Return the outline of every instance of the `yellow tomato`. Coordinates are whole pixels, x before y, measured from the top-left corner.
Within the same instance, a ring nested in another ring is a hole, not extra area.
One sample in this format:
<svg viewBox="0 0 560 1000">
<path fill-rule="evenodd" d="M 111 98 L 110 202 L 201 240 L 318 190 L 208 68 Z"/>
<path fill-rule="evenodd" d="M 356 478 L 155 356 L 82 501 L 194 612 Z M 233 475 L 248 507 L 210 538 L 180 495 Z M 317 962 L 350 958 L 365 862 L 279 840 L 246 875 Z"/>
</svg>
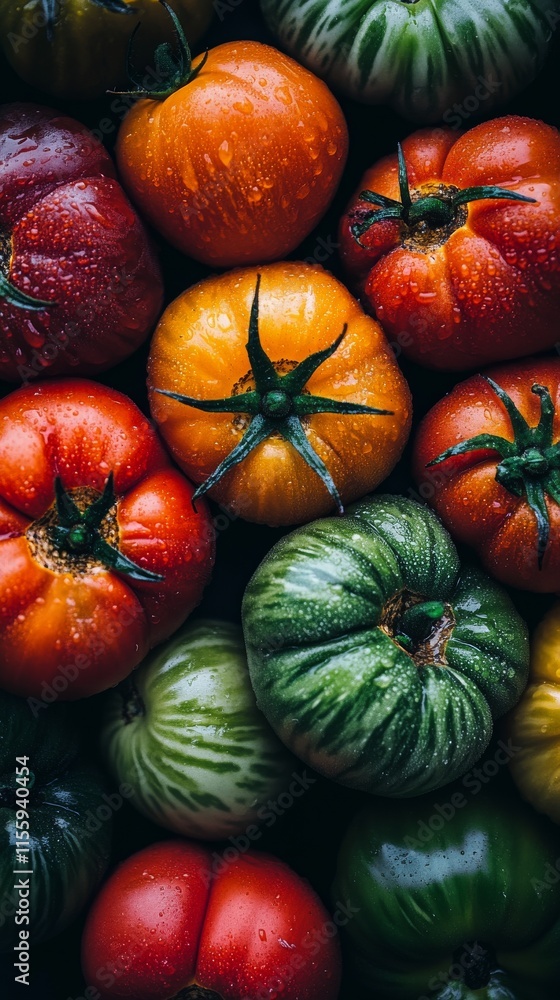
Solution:
<svg viewBox="0 0 560 1000">
<path fill-rule="evenodd" d="M 535 631 L 532 647 L 530 680 L 524 695 L 509 718 L 509 731 L 514 749 L 511 764 L 512 774 L 521 792 L 529 802 L 556 822 L 560 823 L 560 601 L 546 615 Z"/>
</svg>

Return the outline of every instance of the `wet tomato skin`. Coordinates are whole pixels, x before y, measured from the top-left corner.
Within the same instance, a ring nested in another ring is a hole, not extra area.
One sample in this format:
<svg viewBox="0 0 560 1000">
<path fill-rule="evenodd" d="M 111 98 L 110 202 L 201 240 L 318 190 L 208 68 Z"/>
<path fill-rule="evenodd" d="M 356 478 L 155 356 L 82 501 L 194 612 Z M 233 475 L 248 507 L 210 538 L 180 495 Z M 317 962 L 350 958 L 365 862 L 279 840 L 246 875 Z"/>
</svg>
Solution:
<svg viewBox="0 0 560 1000">
<path fill-rule="evenodd" d="M 475 548 L 489 573 L 508 585 L 537 592 L 552 592 L 560 590 L 560 506 L 550 494 L 544 498 L 549 522 L 549 536 L 541 567 L 538 562 L 538 529 L 537 520 L 524 495 L 517 495 L 504 487 L 496 478 L 501 456 L 490 448 L 476 448 L 465 454 L 453 455 L 434 465 L 429 464 L 448 449 L 484 433 L 509 441 L 515 440 L 512 423 L 501 401 L 482 375 L 474 375 L 459 383 L 429 411 L 421 423 L 414 443 L 413 470 L 422 497 L 434 508 L 453 537 Z M 559 359 L 535 359 L 531 358 L 488 369 L 485 373 L 509 395 L 531 428 L 537 427 L 541 418 L 540 399 L 532 390 L 533 385 L 541 385 L 549 390 L 554 410 L 552 429 L 552 446 L 558 446 L 560 439 L 560 363 Z"/>
<path fill-rule="evenodd" d="M 164 237 L 181 251 L 213 267 L 229 267 L 280 259 L 296 248 L 320 220 L 334 195 L 346 161 L 348 145 L 347 127 L 339 104 L 324 84 L 294 61 L 271 47 L 256 41 L 226 43 L 212 49 L 199 75 L 164 100 L 142 99 L 132 107 L 119 131 L 116 150 L 120 176 L 133 201 Z M 201 57 L 192 62 L 196 70 Z"/>
<path fill-rule="evenodd" d="M 0 686 L 18 695 L 41 698 L 52 689 L 61 698 L 72 700 L 96 693 L 118 682 L 138 664 L 151 647 L 175 631 L 199 601 L 213 563 L 214 533 L 204 502 L 193 511 L 191 483 L 171 465 L 152 425 L 126 396 L 87 380 L 64 379 L 14 391 L 0 403 Z M 112 472 L 115 498 L 103 537 L 138 567 L 163 578 L 157 581 L 133 579 L 90 554 L 80 558 L 52 544 L 52 534 L 40 527 L 49 509 L 53 513 L 56 476 L 70 497 L 86 496 L 85 507 L 101 495 Z"/>
<path fill-rule="evenodd" d="M 29 381 L 43 374 L 94 374 L 124 359 L 142 343 L 155 322 L 164 297 L 160 269 L 146 231 L 115 178 L 115 170 L 109 155 L 84 125 L 53 110 L 32 104 L 13 104 L 0 107 L 0 169 L 3 177 L 0 193 L 0 271 L 14 288 L 51 306 L 35 309 L 11 303 L 6 296 L 0 297 L 0 377 L 10 381 Z"/>
<path fill-rule="evenodd" d="M 124 861 L 102 888 L 88 915 L 82 943 L 82 962 L 85 980 L 105 997 L 133 997 L 137 1000 L 165 1000 L 194 984 L 226 1000 L 261 999 L 278 992 L 288 1000 L 336 1000 L 340 983 L 340 960 L 338 939 L 329 916 L 313 890 L 285 864 L 268 855 L 248 852 L 218 866 L 210 850 L 186 841 L 170 841 L 152 845 Z"/>
<path fill-rule="evenodd" d="M 463 370 L 527 355 L 553 346 L 557 339 L 556 324 L 560 301 L 560 135 L 555 128 L 530 118 L 507 116 L 480 124 L 462 134 L 450 128 L 418 130 L 402 143 L 412 198 L 492 185 L 535 199 L 535 204 L 488 198 L 461 205 L 451 226 L 437 230 L 428 220 L 423 229 L 412 230 L 400 220 L 388 218 L 372 225 L 360 237 L 361 247 L 350 230 L 369 216 L 374 206 L 359 196 L 364 189 L 400 201 L 397 155 L 386 156 L 366 172 L 340 223 L 341 256 L 347 273 L 370 311 L 377 317 L 391 341 L 397 342 L 406 356 L 419 364 L 442 370 Z"/>
</svg>

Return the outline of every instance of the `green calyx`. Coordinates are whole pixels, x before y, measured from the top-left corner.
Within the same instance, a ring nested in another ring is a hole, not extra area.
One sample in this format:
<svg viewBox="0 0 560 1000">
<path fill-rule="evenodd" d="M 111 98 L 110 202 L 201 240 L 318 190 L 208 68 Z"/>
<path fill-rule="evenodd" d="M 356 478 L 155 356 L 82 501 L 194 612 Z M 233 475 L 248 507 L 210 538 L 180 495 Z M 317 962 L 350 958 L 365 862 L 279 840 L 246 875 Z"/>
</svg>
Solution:
<svg viewBox="0 0 560 1000">
<path fill-rule="evenodd" d="M 407 608 L 401 616 L 399 622 L 399 630 L 395 637 L 397 642 L 409 651 L 413 651 L 418 644 L 427 640 L 435 625 L 442 619 L 446 612 L 446 605 L 440 601 L 423 601 Z"/>
<path fill-rule="evenodd" d="M 142 568 L 129 559 L 116 548 L 108 543 L 101 533 L 102 522 L 117 502 L 113 484 L 113 473 L 108 478 L 102 495 L 83 510 L 78 507 L 70 495 L 64 489 L 58 476 L 55 481 L 55 495 L 58 523 L 49 529 L 50 538 L 58 550 L 76 556 L 87 556 L 101 563 L 107 568 L 123 574 L 135 580 L 145 582 L 157 582 L 164 579 L 159 575 Z"/>
<path fill-rule="evenodd" d="M 361 242 L 361 238 L 374 224 L 390 219 L 394 219 L 402 222 L 411 229 L 421 226 L 430 230 L 452 228 L 456 222 L 460 208 L 470 202 L 488 199 L 502 199 L 535 204 L 535 199 L 497 186 L 480 186 L 459 190 L 453 188 L 443 189 L 441 195 L 430 194 L 413 198 L 410 189 L 406 164 L 401 144 L 399 142 L 398 150 L 400 201 L 366 190 L 360 193 L 360 200 L 379 206 L 351 228 L 351 233 L 359 245 L 367 249 L 367 245 Z"/>
<path fill-rule="evenodd" d="M 156 47 L 154 55 L 154 80 L 148 87 L 140 76 L 136 76 L 133 66 L 132 55 L 134 39 L 141 23 L 137 25 L 132 34 L 129 42 L 127 62 L 128 76 L 135 87 L 133 91 L 117 92 L 128 96 L 147 97 L 156 100 L 164 100 L 181 88 L 194 80 L 202 70 L 208 58 L 208 49 L 196 69 L 192 69 L 192 55 L 179 19 L 166 0 L 159 0 L 171 19 L 177 45 L 175 53 L 170 42 L 164 42 Z"/>
<path fill-rule="evenodd" d="M 161 389 L 155 391 L 186 405 L 208 412 L 248 414 L 252 419 L 241 441 L 196 491 L 193 500 L 201 496 L 218 483 L 228 470 L 245 459 L 257 446 L 271 435 L 278 433 L 294 447 L 307 464 L 321 479 L 335 502 L 339 512 L 343 513 L 343 506 L 335 484 L 326 466 L 308 441 L 302 421 L 304 417 L 319 413 L 378 415 L 391 415 L 392 411 L 315 396 L 304 391 L 308 381 L 321 364 L 334 354 L 346 334 L 347 326 L 330 347 L 309 356 L 288 373 L 281 376 L 262 347 L 259 334 L 259 295 L 261 275 L 258 275 L 250 316 L 248 340 L 246 349 L 255 385 L 254 390 L 220 399 L 202 400 Z"/>
<path fill-rule="evenodd" d="M 497 452 L 501 459 L 497 467 L 495 477 L 498 483 L 516 497 L 524 498 L 535 515 L 538 530 L 537 553 L 539 570 L 541 570 L 550 535 L 550 524 L 546 501 L 547 495 L 560 506 L 560 442 L 553 443 L 553 429 L 555 409 L 548 387 L 537 384 L 532 385 L 532 392 L 540 397 L 541 412 L 538 425 L 533 428 L 529 425 L 508 394 L 489 377 L 483 376 L 504 405 L 510 419 L 514 437 L 513 441 L 492 434 L 481 434 L 466 440 L 448 449 L 430 462 L 429 467 L 438 464 L 451 457 L 479 450 L 489 450 Z"/>
</svg>

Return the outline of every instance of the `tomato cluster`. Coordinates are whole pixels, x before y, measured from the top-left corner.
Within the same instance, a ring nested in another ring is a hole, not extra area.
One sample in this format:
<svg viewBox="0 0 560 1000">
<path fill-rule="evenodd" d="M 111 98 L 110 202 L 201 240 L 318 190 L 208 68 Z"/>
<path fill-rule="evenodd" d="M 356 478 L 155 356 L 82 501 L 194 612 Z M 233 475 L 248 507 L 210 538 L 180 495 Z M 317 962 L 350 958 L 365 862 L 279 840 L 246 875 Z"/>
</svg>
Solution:
<svg viewBox="0 0 560 1000">
<path fill-rule="evenodd" d="M 408 3 L 264 0 L 258 41 L 241 5 L 175 0 L 78 0 L 13 5 L 0 2 L 0 35 L 10 66 L 23 80 L 0 110 L 0 447 L 0 947 L 12 959 L 7 996 L 33 980 L 35 946 L 52 937 L 82 956 L 80 987 L 88 1000 L 418 1000 L 550 1000 L 560 975 L 559 608 L 545 595 L 560 594 L 560 370 L 557 323 L 560 306 L 560 134 L 533 100 L 490 117 L 538 73 L 560 14 L 544 3 L 519 0 L 514 13 L 495 0 Z M 376 112 L 339 100 L 326 84 L 367 104 L 387 104 L 422 127 L 406 136 L 400 118 L 385 135 Z M 191 52 L 215 12 L 222 25 L 214 45 Z M 114 157 L 99 138 L 115 134 Z"/>
</svg>

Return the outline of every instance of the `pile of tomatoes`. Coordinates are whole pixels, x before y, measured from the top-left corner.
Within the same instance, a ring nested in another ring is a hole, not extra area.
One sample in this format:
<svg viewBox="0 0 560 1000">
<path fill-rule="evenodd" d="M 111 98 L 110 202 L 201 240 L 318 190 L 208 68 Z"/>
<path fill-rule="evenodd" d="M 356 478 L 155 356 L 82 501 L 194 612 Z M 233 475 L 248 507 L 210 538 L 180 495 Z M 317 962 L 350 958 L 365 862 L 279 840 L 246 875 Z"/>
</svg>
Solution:
<svg viewBox="0 0 560 1000">
<path fill-rule="evenodd" d="M 328 0 L 214 4 L 205 0 L 70 0 L 0 9 L 8 98 L 0 109 L 0 932 L 2 995 L 135 1000 L 461 1000 L 550 1000 L 560 974 L 560 515 L 560 132 L 539 101 L 555 74 L 552 58 L 526 97 L 511 101 L 542 69 L 560 13 L 558 4 L 519 1 L 515 18 L 496 0 L 483 0 L 471 12 L 449 0 L 435 19 L 431 1 L 361 5 Z"/>
</svg>

